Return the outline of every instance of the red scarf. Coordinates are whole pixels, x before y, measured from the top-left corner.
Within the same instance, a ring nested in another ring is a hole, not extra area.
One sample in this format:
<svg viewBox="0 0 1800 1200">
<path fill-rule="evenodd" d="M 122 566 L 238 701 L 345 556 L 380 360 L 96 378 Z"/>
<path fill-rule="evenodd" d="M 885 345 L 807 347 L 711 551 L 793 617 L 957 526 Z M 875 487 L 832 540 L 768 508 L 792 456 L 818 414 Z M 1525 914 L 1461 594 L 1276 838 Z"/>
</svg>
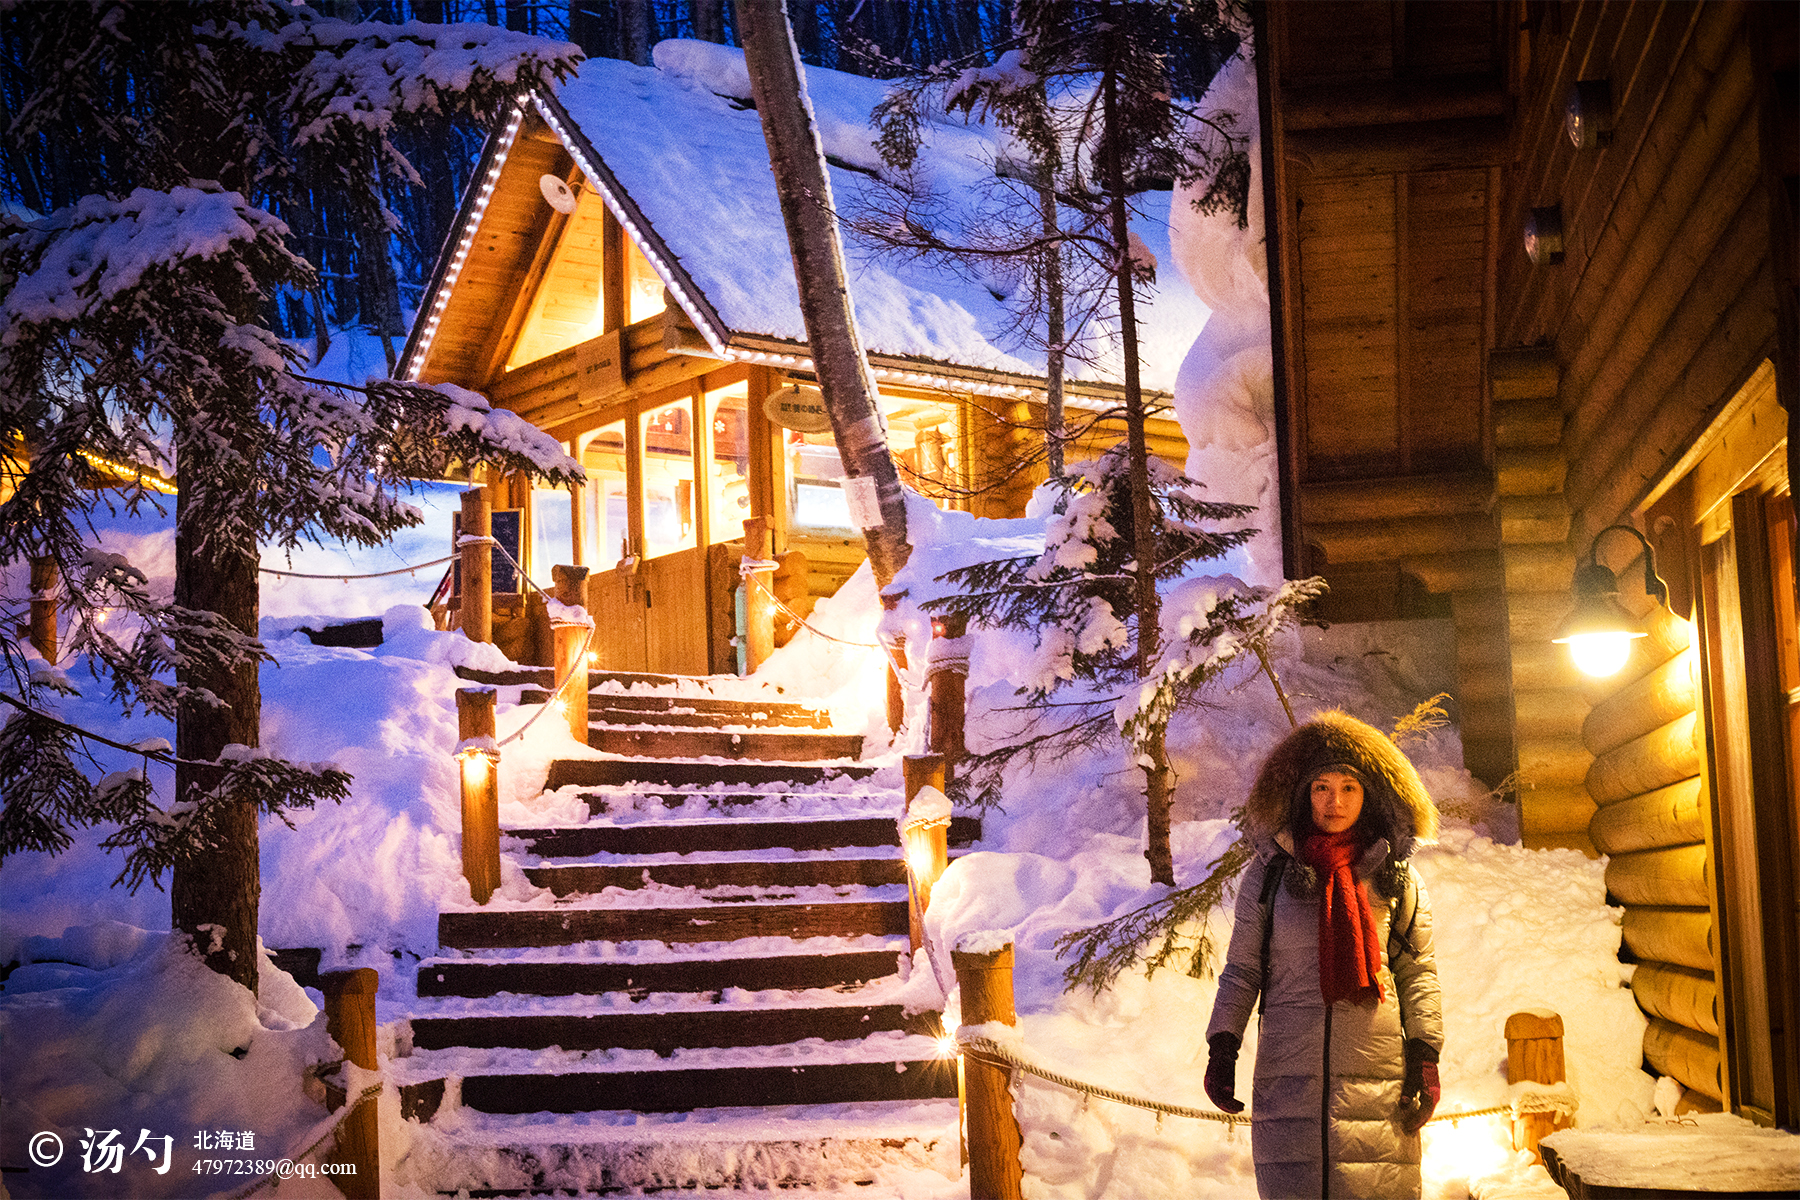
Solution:
<svg viewBox="0 0 1800 1200">
<path fill-rule="evenodd" d="M 1334 834 L 1315 834 L 1306 839 L 1303 858 L 1319 872 L 1320 884 L 1318 935 L 1321 994 L 1327 1005 L 1346 999 L 1359 1003 L 1379 1003 L 1383 995 L 1379 980 L 1380 955 L 1375 921 L 1365 892 L 1356 881 L 1352 867 L 1364 849 L 1352 829 Z"/>
</svg>

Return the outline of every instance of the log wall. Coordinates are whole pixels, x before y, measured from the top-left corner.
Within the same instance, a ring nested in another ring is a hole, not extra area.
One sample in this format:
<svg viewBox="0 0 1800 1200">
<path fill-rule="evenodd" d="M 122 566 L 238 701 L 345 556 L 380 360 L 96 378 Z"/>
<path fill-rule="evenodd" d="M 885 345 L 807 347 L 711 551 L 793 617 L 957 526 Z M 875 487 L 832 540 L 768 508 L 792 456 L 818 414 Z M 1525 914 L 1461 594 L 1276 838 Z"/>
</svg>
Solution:
<svg viewBox="0 0 1800 1200">
<path fill-rule="evenodd" d="M 1496 463 L 1527 844 L 1554 842 L 1584 830 L 1595 849 L 1610 856 L 1606 877 L 1614 901 L 1625 905 L 1625 956 L 1638 962 L 1633 987 L 1651 1022 L 1644 1049 L 1650 1067 L 1717 1101 L 1721 1092 L 1708 801 L 1704 782 L 1705 728 L 1696 714 L 1698 681 L 1689 623 L 1644 598 L 1632 539 L 1616 534 L 1601 543 L 1600 559 L 1619 572 L 1624 601 L 1650 624 L 1625 671 L 1603 685 L 1579 685 L 1546 639 L 1570 605 L 1569 580 L 1602 528 L 1639 522 L 1635 515 L 1772 348 L 1776 334 L 1768 201 L 1760 151 L 1751 6 L 1716 2 L 1671 4 L 1574 2 L 1528 10 L 1511 172 L 1502 205 L 1494 346 L 1488 368 L 1496 431 Z M 1566 99 L 1577 81 L 1606 80 L 1611 96 L 1610 130 L 1598 145 L 1576 147 L 1564 130 Z M 1559 208 L 1565 241 L 1560 261 L 1529 261 L 1520 236 L 1531 209 Z M 1577 728 L 1557 716 L 1585 712 Z"/>
</svg>

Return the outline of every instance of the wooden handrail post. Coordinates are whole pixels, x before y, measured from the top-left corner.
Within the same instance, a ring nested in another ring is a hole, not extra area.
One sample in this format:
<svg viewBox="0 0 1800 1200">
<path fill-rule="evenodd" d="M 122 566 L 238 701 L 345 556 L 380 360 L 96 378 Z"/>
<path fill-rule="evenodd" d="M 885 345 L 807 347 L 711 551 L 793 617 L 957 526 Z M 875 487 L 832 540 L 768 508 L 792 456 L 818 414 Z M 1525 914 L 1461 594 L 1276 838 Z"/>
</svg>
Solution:
<svg viewBox="0 0 1800 1200">
<path fill-rule="evenodd" d="M 498 815 L 498 777 L 499 755 L 495 733 L 496 689 L 489 687 L 460 689 L 456 692 L 460 740 L 456 750 L 461 786 L 463 871 L 476 904 L 485 904 L 500 885 Z"/>
<path fill-rule="evenodd" d="M 887 722 L 891 733 L 898 733 L 905 724 L 905 700 L 904 681 L 900 674 L 907 666 L 906 638 L 897 634 L 890 637 L 887 643 L 889 663 L 886 675 L 886 708 Z M 884 592 L 878 597 L 884 612 L 894 612 L 907 593 L 902 591 Z"/>
<path fill-rule="evenodd" d="M 1504 1028 L 1508 1046 L 1507 1075 L 1509 1084 L 1524 1082 L 1559 1084 L 1566 1080 L 1563 1044 L 1564 1027 L 1560 1015 L 1547 1010 L 1531 1010 L 1511 1014 Z M 1513 1121 L 1512 1149 L 1528 1150 L 1540 1164 L 1539 1142 L 1550 1133 L 1570 1126 L 1572 1118 L 1561 1112 L 1524 1112 Z"/>
<path fill-rule="evenodd" d="M 774 568 L 751 570 L 741 574 L 741 586 L 745 589 L 746 639 L 746 674 L 753 673 L 774 651 Z M 743 522 L 745 537 L 744 560 L 745 564 L 772 561 L 769 523 L 767 517 L 752 517 Z"/>
<path fill-rule="evenodd" d="M 967 625 L 966 617 L 947 615 L 933 618 L 933 636 L 927 655 L 927 678 L 930 691 L 931 724 L 929 750 L 944 757 L 948 777 L 954 777 L 955 767 L 966 755 L 964 728 L 966 705 L 965 693 L 969 659 L 969 645 L 964 641 Z"/>
<path fill-rule="evenodd" d="M 30 557 L 30 576 L 29 639 L 44 659 L 53 665 L 57 660 L 59 652 L 57 618 L 60 575 L 57 561 L 52 555 Z"/>
<path fill-rule="evenodd" d="M 577 565 L 554 565 L 552 569 L 552 594 L 558 602 L 570 607 L 587 608 L 586 586 L 591 568 Z"/>
<path fill-rule="evenodd" d="M 1005 1068 L 964 1055 L 963 1064 L 968 1150 L 968 1173 L 971 1200 L 1020 1200 L 1022 1184 L 1020 1155 L 1021 1137 Z M 1013 948 L 1010 941 L 995 951 L 952 949 L 952 960 L 959 986 L 963 1024 L 976 1025 L 994 1021 L 1016 1026 L 1013 990 Z M 960 943 L 989 936 L 965 934 Z"/>
<path fill-rule="evenodd" d="M 476 642 L 492 642 L 492 547 L 484 543 L 460 546 L 462 583 L 461 598 L 461 628 L 465 636 Z M 462 537 L 487 539 L 492 537 L 492 512 L 488 490 L 484 487 L 473 487 L 463 492 L 461 530 Z"/>
<path fill-rule="evenodd" d="M 929 907 L 932 888 L 948 866 L 947 836 L 950 819 L 950 804 L 944 793 L 944 763 L 940 754 L 906 755 L 903 762 L 906 809 L 900 821 L 902 843 L 908 875 L 909 891 L 909 929 L 911 948 L 916 951 L 924 944 L 924 919 Z"/>
<path fill-rule="evenodd" d="M 564 680 L 561 690 L 548 702 L 561 705 L 571 734 L 582 745 L 587 745 L 589 736 L 589 699 L 588 676 L 585 659 L 589 632 L 593 623 L 583 610 L 572 613 L 566 610 L 561 614 L 552 614 L 551 623 L 553 642 L 553 678 Z"/>
<path fill-rule="evenodd" d="M 376 1071 L 376 995 L 379 974 L 371 968 L 323 973 L 319 981 L 325 1000 L 328 1033 L 344 1052 L 348 1062 L 365 1071 Z M 378 1200 L 380 1193 L 378 1097 L 372 1096 L 357 1103 L 351 1114 L 338 1127 L 335 1146 L 326 1161 L 353 1166 L 352 1174 L 335 1174 L 330 1177 L 339 1190 L 352 1200 Z M 346 1101 L 364 1085 L 347 1087 Z"/>
</svg>

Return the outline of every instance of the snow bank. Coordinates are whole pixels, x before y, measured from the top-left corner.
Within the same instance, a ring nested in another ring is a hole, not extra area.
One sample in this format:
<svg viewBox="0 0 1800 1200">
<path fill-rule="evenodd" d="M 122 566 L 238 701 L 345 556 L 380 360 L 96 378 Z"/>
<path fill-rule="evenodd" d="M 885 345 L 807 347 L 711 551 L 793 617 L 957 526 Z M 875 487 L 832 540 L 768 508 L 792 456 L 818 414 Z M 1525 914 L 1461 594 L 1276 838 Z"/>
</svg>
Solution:
<svg viewBox="0 0 1800 1200">
<path fill-rule="evenodd" d="M 6 1125 L 13 1154 L 28 1134 L 55 1133 L 63 1140 L 60 1161 L 9 1181 L 17 1194 L 54 1197 L 191 1196 L 217 1191 L 229 1179 L 196 1180 L 196 1134 L 231 1131 L 248 1157 L 278 1158 L 301 1148 L 300 1137 L 326 1116 L 322 1090 L 303 1085 L 308 1069 L 341 1057 L 326 1033 L 323 1016 L 289 976 L 265 962 L 259 976 L 259 997 L 207 968 L 182 937 L 114 922 L 68 928 L 61 937 L 28 937 L 18 950 L 24 963 L 11 973 L 0 996 L 0 1054 L 7 1073 Z"/>
</svg>

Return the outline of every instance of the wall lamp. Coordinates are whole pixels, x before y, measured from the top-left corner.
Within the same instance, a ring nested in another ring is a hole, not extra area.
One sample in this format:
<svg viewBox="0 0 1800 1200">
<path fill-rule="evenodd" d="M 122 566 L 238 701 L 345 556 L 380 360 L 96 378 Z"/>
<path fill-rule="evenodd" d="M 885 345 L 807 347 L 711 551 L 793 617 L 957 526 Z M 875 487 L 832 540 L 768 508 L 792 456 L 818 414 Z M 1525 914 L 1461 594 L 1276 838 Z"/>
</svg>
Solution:
<svg viewBox="0 0 1800 1200">
<path fill-rule="evenodd" d="M 1623 667 L 1629 656 L 1632 640 L 1648 635 L 1618 602 L 1618 584 L 1614 572 L 1598 562 L 1597 550 L 1600 539 L 1609 532 L 1622 531 L 1633 535 L 1643 547 L 1645 593 L 1666 606 L 1669 588 L 1656 572 L 1653 548 L 1643 534 L 1629 525 L 1614 525 L 1596 533 L 1590 551 L 1590 562 L 1577 565 L 1572 585 L 1576 605 L 1556 628 L 1553 644 L 1566 644 L 1577 667 L 1585 674 L 1595 677 L 1610 676 Z"/>
</svg>

